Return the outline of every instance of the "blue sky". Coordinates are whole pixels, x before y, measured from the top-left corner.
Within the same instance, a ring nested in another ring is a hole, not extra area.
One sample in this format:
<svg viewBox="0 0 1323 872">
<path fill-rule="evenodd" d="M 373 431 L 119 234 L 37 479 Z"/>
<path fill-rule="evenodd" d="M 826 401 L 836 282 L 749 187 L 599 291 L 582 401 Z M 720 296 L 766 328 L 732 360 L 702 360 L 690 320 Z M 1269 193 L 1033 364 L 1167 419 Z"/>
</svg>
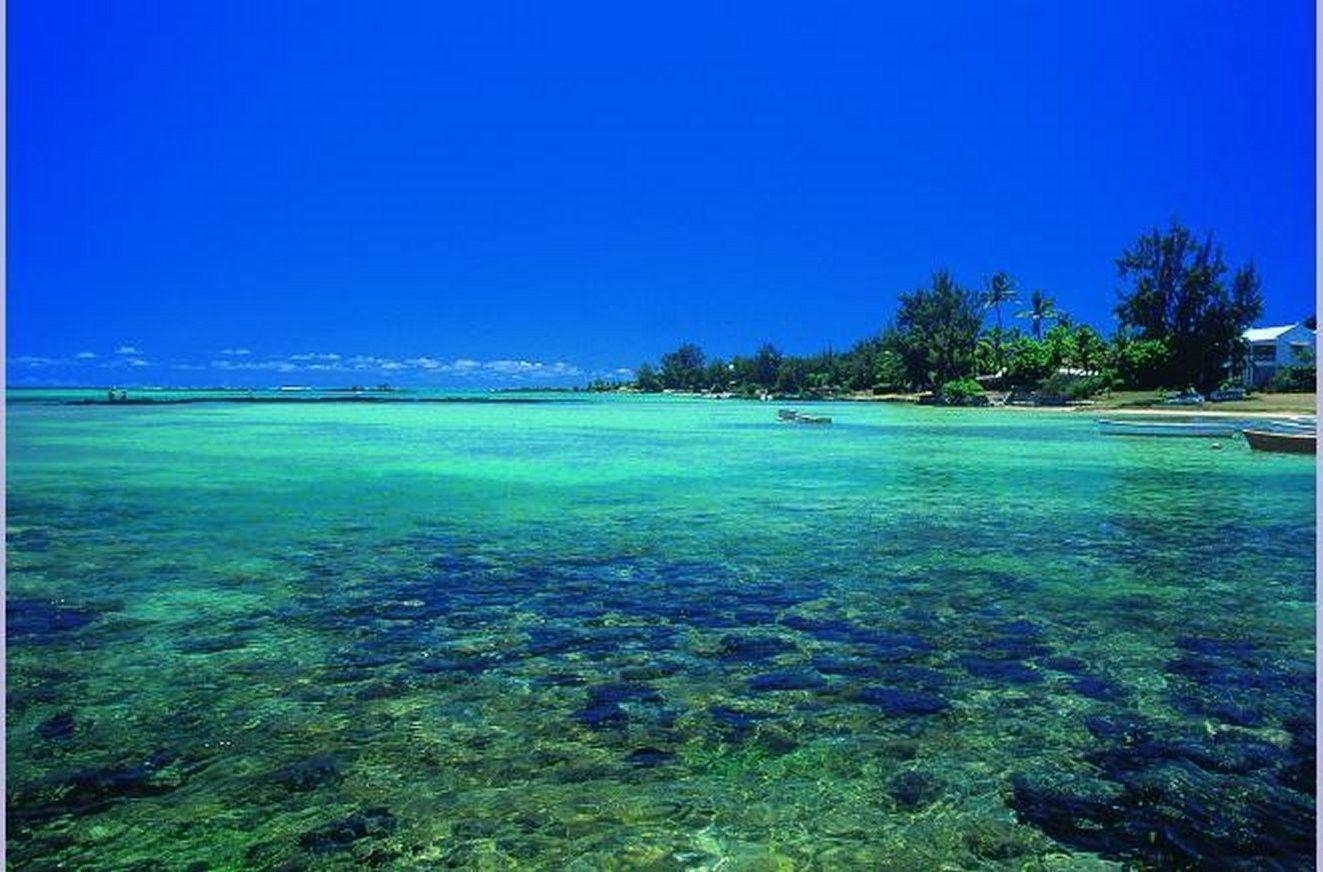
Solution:
<svg viewBox="0 0 1323 872">
<path fill-rule="evenodd" d="M 723 357 L 770 341 L 795 354 L 848 345 L 886 323 L 898 292 L 914 289 L 944 265 L 966 286 L 1007 269 L 1027 292 L 1041 287 L 1077 318 L 1111 331 L 1116 257 L 1140 232 L 1174 218 L 1218 236 L 1232 265 L 1253 258 L 1263 279 L 1267 322 L 1294 321 L 1314 311 L 1313 3 L 1137 2 L 874 4 L 588 5 L 566 4 L 90 4 L 21 0 L 8 4 L 8 378 L 10 383 L 163 384 L 555 384 L 617 372 L 690 340 Z"/>
</svg>

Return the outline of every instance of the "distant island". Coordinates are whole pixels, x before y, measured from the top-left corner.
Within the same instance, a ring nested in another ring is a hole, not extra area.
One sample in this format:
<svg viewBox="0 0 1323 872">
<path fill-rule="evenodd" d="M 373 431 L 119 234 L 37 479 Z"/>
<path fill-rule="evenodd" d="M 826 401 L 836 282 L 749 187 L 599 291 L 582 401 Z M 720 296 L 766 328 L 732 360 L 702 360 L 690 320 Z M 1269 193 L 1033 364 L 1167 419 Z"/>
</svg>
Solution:
<svg viewBox="0 0 1323 872">
<path fill-rule="evenodd" d="M 1156 228 L 1142 235 L 1115 261 L 1122 286 L 1115 309 L 1119 328 L 1108 338 L 1087 324 L 1076 324 L 1044 291 L 1035 289 L 1015 318 L 1028 322 L 1029 333 L 1005 325 L 1003 309 L 1020 301 L 1016 282 L 1007 272 L 994 273 L 980 292 L 959 286 L 947 270 L 936 270 L 927 286 L 901 295 L 894 322 L 842 353 L 829 349 L 810 356 L 785 355 L 768 342 L 748 356 L 709 359 L 698 346 L 688 342 L 653 363 L 640 364 L 632 381 L 595 381 L 588 386 L 593 391 L 684 392 L 750 397 L 825 398 L 864 394 L 926 394 L 929 401 L 952 405 L 984 404 L 991 389 L 1049 404 L 1082 400 L 1113 390 L 1217 391 L 1242 389 L 1249 351 L 1243 334 L 1263 312 L 1260 280 L 1252 262 L 1231 272 L 1211 232 L 1201 238 L 1174 220 L 1166 231 Z M 1275 391 L 1310 392 L 1315 386 L 1315 352 L 1311 346 L 1275 372 L 1268 386 Z M 1314 315 L 1302 323 L 1314 331 Z"/>
</svg>

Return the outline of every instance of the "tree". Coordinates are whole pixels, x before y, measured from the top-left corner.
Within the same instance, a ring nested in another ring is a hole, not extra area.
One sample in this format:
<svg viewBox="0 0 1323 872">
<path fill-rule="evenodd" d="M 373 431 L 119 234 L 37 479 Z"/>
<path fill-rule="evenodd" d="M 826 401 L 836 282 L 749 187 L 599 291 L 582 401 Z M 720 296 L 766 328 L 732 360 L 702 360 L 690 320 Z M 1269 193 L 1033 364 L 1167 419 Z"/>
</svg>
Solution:
<svg viewBox="0 0 1323 872">
<path fill-rule="evenodd" d="M 939 386 L 953 379 L 970 375 L 972 367 L 975 343 L 981 325 L 982 313 L 976 295 L 958 286 L 945 269 L 933 273 L 931 287 L 900 295 L 892 343 L 902 362 L 908 382 L 915 387 Z"/>
<path fill-rule="evenodd" d="M 803 392 L 807 386 L 810 373 L 808 359 L 796 357 L 783 357 L 780 362 L 777 375 L 776 390 L 782 393 L 795 394 Z"/>
<path fill-rule="evenodd" d="M 670 353 L 663 356 L 661 362 L 661 380 L 664 388 L 676 390 L 698 390 L 701 386 L 704 371 L 705 355 L 699 347 L 691 343 L 687 343 Z"/>
<path fill-rule="evenodd" d="M 1088 374 L 1097 374 L 1105 362 L 1107 354 L 1107 345 L 1099 333 L 1088 325 L 1081 325 L 1076 328 L 1072 337 L 1072 348 L 1069 360 L 1074 366 Z"/>
<path fill-rule="evenodd" d="M 756 383 L 763 388 L 769 390 L 775 387 L 777 382 L 782 360 L 782 354 L 770 343 L 764 343 L 758 350 L 753 359 L 753 378 Z"/>
<path fill-rule="evenodd" d="M 1243 331 L 1263 312 L 1259 278 L 1252 262 L 1239 267 L 1227 282 L 1228 269 L 1220 247 L 1209 232 L 1201 242 L 1187 229 L 1174 221 L 1165 233 L 1157 228 L 1139 238 L 1117 261 L 1118 277 L 1130 285 L 1119 289 L 1116 312 L 1123 331 L 1133 334 L 1133 338 L 1164 342 L 1171 356 L 1162 374 L 1162 383 L 1173 388 L 1193 385 L 1204 391 L 1216 387 L 1224 377 L 1227 365 L 1238 353 Z"/>
<path fill-rule="evenodd" d="M 662 388 L 662 383 L 655 370 L 649 363 L 643 363 L 636 369 L 635 378 L 635 384 L 638 390 L 645 392 L 659 392 Z"/>
<path fill-rule="evenodd" d="M 1169 364 L 1170 353 L 1164 342 L 1156 340 L 1142 340 L 1129 338 L 1119 332 L 1113 339 L 1110 355 L 1118 378 L 1125 387 L 1133 389 L 1152 389 L 1161 386 L 1162 374 Z"/>
<path fill-rule="evenodd" d="M 730 366 L 719 358 L 715 358 L 707 364 L 704 374 L 703 382 L 706 389 L 718 392 L 727 390 L 731 377 Z"/>
<path fill-rule="evenodd" d="M 996 315 L 996 333 L 992 335 L 996 367 L 1000 370 L 1003 364 L 1001 349 L 1002 328 L 1001 311 L 1001 304 L 1013 302 L 1016 298 L 1015 282 L 1005 271 L 999 271 L 988 280 L 987 287 L 981 296 L 982 301 L 985 308 L 994 308 Z"/>
<path fill-rule="evenodd" d="M 1056 320 L 1062 316 L 1056 308 L 1054 301 L 1041 290 L 1035 289 L 1031 294 L 1029 309 L 1018 313 L 1017 317 L 1030 319 L 1034 339 L 1041 339 L 1043 322 Z"/>
<path fill-rule="evenodd" d="M 1024 337 L 1018 337 L 1006 345 L 1006 379 L 1012 385 L 1023 387 L 1034 386 L 1051 375 L 1055 368 L 1046 342 Z"/>
</svg>

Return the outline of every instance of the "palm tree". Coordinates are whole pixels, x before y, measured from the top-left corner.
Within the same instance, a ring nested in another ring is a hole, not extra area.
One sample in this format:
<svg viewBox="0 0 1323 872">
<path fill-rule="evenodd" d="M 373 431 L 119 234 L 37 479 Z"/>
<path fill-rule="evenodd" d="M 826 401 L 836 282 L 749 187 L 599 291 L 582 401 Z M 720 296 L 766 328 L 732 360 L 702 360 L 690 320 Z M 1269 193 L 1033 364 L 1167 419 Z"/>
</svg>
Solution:
<svg viewBox="0 0 1323 872">
<path fill-rule="evenodd" d="M 995 308 L 997 323 L 997 330 L 994 337 L 995 360 L 999 369 L 1002 364 L 1001 341 L 1002 333 L 1001 304 L 1013 302 L 1016 298 L 1015 282 L 1005 271 L 998 271 L 988 281 L 986 291 L 980 296 L 985 308 Z"/>
<path fill-rule="evenodd" d="M 1060 321 L 1066 316 L 1058 311 L 1053 300 L 1045 295 L 1043 291 L 1036 289 L 1031 294 L 1031 308 L 1020 313 L 1016 317 L 1031 319 L 1032 330 L 1035 340 L 1041 339 L 1042 324 L 1046 321 Z"/>
</svg>

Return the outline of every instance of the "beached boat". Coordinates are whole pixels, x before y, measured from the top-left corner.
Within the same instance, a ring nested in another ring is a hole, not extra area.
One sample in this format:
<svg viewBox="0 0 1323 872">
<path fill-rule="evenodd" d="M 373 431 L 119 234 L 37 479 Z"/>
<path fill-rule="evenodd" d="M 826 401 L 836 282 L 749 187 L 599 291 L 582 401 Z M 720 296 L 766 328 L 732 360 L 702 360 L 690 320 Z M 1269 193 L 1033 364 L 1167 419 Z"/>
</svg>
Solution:
<svg viewBox="0 0 1323 872">
<path fill-rule="evenodd" d="M 1243 434 L 1251 449 L 1264 452 L 1310 454 L 1316 454 L 1316 432 L 1273 432 L 1265 430 L 1243 429 Z"/>
<path fill-rule="evenodd" d="M 1187 391 L 1176 395 L 1167 397 L 1162 401 L 1164 405 L 1201 405 L 1205 402 L 1205 398 L 1197 392 L 1193 391 Z"/>
<path fill-rule="evenodd" d="M 1099 434 L 1117 436 L 1182 437 L 1227 438 L 1235 435 L 1239 429 L 1235 423 L 1223 421 L 1163 421 L 1150 419 L 1129 421 L 1106 419 L 1098 419 Z"/>
</svg>

